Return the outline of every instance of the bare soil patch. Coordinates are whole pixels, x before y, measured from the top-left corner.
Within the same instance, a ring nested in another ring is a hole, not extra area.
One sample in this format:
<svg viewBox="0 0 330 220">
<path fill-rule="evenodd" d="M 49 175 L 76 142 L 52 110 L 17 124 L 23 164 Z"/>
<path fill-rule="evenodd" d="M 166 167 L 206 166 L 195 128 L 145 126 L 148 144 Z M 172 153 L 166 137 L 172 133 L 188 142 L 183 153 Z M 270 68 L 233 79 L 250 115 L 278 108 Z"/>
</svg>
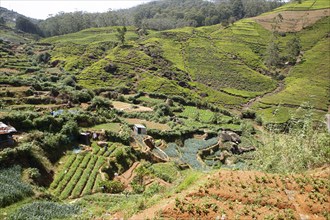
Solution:
<svg viewBox="0 0 330 220">
<path fill-rule="evenodd" d="M 4 85 L 6 86 L 0 86 L 0 91 L 6 91 L 15 92 L 13 93 L 18 92 L 24 92 L 30 89 L 32 87 L 27 86 L 23 86 L 17 87 L 12 86 L 8 85 L 10 86 Z"/>
<path fill-rule="evenodd" d="M 135 105 L 128 103 L 116 101 L 113 101 L 112 103 L 115 109 L 122 111 L 129 112 L 151 112 L 154 110 L 151 108 L 139 105 Z"/>
<path fill-rule="evenodd" d="M 163 124 L 155 122 L 147 121 L 142 119 L 134 118 L 123 118 L 127 123 L 132 124 L 145 124 L 147 128 L 153 129 L 164 130 L 168 130 L 172 129 L 166 124 Z"/>
<path fill-rule="evenodd" d="M 13 73 L 19 73 L 19 71 L 15 69 L 5 68 L 0 68 L 0 72 Z"/>
<path fill-rule="evenodd" d="M 269 14 L 260 16 L 253 18 L 254 20 L 268 30 L 272 30 L 272 26 L 274 23 L 274 18 L 280 14 L 282 15 L 283 19 L 283 21 L 279 23 L 279 31 L 282 32 L 296 32 L 300 31 L 304 28 L 312 25 L 322 18 L 328 16 L 330 16 L 330 9 L 324 9 L 320 10 L 298 11 L 284 11 L 272 14 Z"/>
</svg>

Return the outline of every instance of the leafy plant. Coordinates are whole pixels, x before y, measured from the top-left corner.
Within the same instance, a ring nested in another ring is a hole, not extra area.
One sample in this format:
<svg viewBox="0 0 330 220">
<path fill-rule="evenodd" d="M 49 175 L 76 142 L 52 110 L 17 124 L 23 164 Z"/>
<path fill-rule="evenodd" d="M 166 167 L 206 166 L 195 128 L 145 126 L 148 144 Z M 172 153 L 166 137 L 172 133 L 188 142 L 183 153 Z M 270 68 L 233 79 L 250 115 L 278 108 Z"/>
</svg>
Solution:
<svg viewBox="0 0 330 220">
<path fill-rule="evenodd" d="M 19 209 L 13 214 L 8 218 L 11 220 L 18 220 L 16 219 L 24 220 L 35 219 L 42 220 L 66 218 L 80 213 L 80 209 L 78 206 L 72 205 L 67 205 L 53 202 L 41 201 L 37 201 L 39 202 L 34 202 L 30 204 L 26 205 Z"/>
</svg>

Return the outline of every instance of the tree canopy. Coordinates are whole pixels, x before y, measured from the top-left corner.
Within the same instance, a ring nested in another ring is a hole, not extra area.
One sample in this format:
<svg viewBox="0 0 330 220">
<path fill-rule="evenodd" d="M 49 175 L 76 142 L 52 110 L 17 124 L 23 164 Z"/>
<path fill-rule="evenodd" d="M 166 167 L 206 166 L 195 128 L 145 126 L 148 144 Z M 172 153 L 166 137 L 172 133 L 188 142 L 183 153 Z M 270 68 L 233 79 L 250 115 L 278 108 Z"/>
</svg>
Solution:
<svg viewBox="0 0 330 220">
<path fill-rule="evenodd" d="M 199 0 L 160 0 L 137 6 L 129 9 L 114 11 L 110 11 L 103 13 L 88 13 L 80 11 L 68 13 L 61 12 L 39 23 L 39 25 L 46 36 L 50 36 L 59 35 L 76 32 L 88 28 L 93 27 L 122 26 L 129 25 L 144 29 L 163 30 L 189 26 L 195 27 L 216 24 L 230 20 L 237 20 L 242 18 L 255 16 L 273 9 L 283 4 L 282 0 L 215 0 L 211 1 Z"/>
</svg>

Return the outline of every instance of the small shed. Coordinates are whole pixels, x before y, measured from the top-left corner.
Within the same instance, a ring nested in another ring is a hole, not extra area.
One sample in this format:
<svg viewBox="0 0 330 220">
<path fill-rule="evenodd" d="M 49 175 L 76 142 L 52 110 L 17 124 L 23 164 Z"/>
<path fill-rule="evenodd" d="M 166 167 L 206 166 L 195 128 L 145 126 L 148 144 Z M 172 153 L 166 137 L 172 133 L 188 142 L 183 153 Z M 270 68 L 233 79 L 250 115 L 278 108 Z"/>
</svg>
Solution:
<svg viewBox="0 0 330 220">
<path fill-rule="evenodd" d="M 9 144 L 10 145 L 14 144 L 14 140 L 13 139 L 12 134 L 17 132 L 15 128 L 11 126 L 9 126 L 1 122 L 0 123 L 0 146 L 5 144 Z"/>
<path fill-rule="evenodd" d="M 85 145 L 89 145 L 91 144 L 90 140 L 91 136 L 91 133 L 87 132 L 81 132 L 78 139 L 80 143 L 81 143 Z"/>
<path fill-rule="evenodd" d="M 138 135 L 143 134 L 141 135 L 145 135 L 147 134 L 147 130 L 145 126 L 140 124 L 135 124 L 133 128 L 134 133 Z"/>
</svg>

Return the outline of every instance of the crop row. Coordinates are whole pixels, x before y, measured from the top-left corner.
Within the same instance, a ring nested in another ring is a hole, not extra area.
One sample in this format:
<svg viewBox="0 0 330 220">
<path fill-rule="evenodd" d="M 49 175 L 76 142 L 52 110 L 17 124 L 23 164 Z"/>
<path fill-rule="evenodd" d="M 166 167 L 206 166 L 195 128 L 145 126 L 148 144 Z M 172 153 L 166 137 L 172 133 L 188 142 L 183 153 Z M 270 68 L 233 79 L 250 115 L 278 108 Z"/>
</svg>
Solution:
<svg viewBox="0 0 330 220">
<path fill-rule="evenodd" d="M 96 177 L 95 182 L 93 187 L 92 192 L 95 193 L 100 191 L 100 183 L 102 180 L 102 178 L 100 173 L 98 173 Z"/>
<path fill-rule="evenodd" d="M 101 157 L 98 157 L 98 159 L 91 174 L 85 187 L 83 190 L 82 195 L 86 195 L 91 194 L 95 183 L 96 178 L 99 173 L 99 171 L 100 167 L 104 164 L 105 158 Z"/>
<path fill-rule="evenodd" d="M 84 157 L 85 156 L 79 155 L 78 155 L 76 159 L 73 163 L 68 171 L 66 169 L 64 172 L 65 174 L 62 180 L 58 185 L 54 192 L 55 195 L 58 196 L 59 196 L 66 186 L 72 177 L 75 173 L 80 164 Z"/>
<path fill-rule="evenodd" d="M 98 158 L 96 155 L 93 155 L 87 167 L 84 171 L 82 175 L 72 192 L 71 197 L 75 198 L 79 197 L 82 192 L 83 189 L 88 181 L 93 170 L 95 166 L 96 162 Z"/>
<path fill-rule="evenodd" d="M 116 149 L 116 145 L 114 144 L 111 145 L 111 146 L 107 148 L 103 147 L 102 148 L 98 146 L 94 146 L 93 149 L 93 154 L 100 156 L 104 156 L 107 157 Z"/>
<path fill-rule="evenodd" d="M 58 185 L 61 181 L 65 175 L 67 171 L 76 159 L 77 158 L 75 154 L 72 155 L 71 154 L 62 168 L 61 167 L 61 172 L 57 175 L 56 176 L 54 180 L 50 186 L 50 189 L 54 189 L 57 188 Z"/>
<path fill-rule="evenodd" d="M 63 191 L 61 192 L 60 199 L 64 199 L 69 197 L 73 189 L 76 185 L 80 178 L 84 170 L 87 166 L 87 165 L 91 158 L 91 154 L 87 154 L 84 158 L 83 160 L 70 180 Z"/>
<path fill-rule="evenodd" d="M 110 156 L 113 151 L 114 153 L 114 150 L 118 147 L 114 144 L 112 145 L 108 148 L 108 150 L 102 155 L 105 157 L 109 157 Z"/>
<path fill-rule="evenodd" d="M 10 219 L 37 219 L 41 220 L 46 219 L 60 219 L 67 218 L 73 215 L 78 214 L 79 214 L 80 210 L 79 206 L 73 205 L 69 205 L 52 202 L 44 201 L 38 201 L 40 202 L 36 202 L 30 203 L 16 210 L 9 218 Z"/>
</svg>

